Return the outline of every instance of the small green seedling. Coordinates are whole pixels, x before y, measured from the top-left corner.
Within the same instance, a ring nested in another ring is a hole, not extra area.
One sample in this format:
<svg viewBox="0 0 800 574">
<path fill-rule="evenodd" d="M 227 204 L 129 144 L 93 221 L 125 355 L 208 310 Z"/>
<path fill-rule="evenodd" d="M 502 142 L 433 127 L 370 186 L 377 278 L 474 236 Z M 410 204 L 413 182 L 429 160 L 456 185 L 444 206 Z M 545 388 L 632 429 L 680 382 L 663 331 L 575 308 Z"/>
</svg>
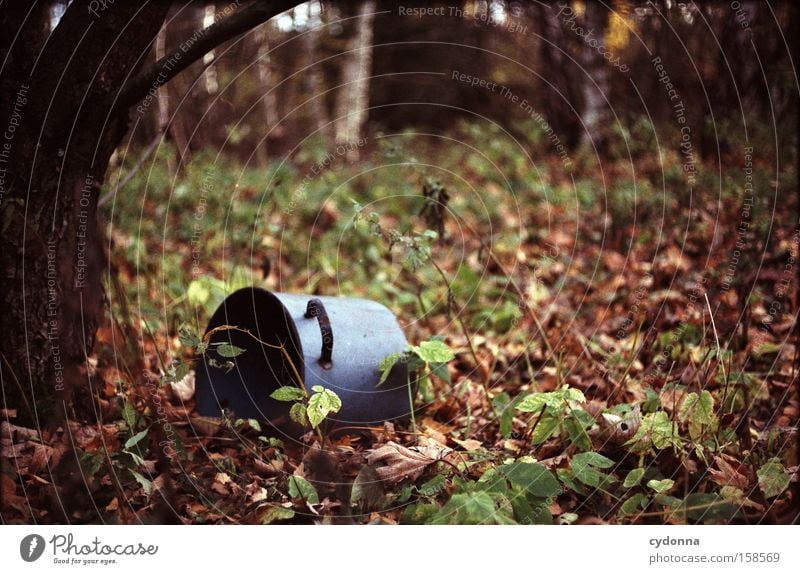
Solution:
<svg viewBox="0 0 800 574">
<path fill-rule="evenodd" d="M 290 409 L 290 418 L 302 426 L 310 425 L 314 428 L 323 440 L 319 426 L 326 418 L 330 414 L 338 412 L 342 406 L 341 398 L 334 392 L 319 385 L 314 385 L 310 397 L 304 388 L 292 386 L 282 386 L 269 395 L 275 400 L 294 403 Z"/>
<path fill-rule="evenodd" d="M 434 338 L 430 340 L 421 342 L 418 346 L 408 345 L 403 352 L 394 353 L 384 358 L 379 365 L 381 376 L 378 387 L 386 381 L 393 367 L 398 363 L 407 362 L 408 370 L 407 383 L 409 402 L 413 432 L 416 438 L 416 426 L 411 378 L 411 372 L 420 372 L 417 382 L 421 385 L 427 384 L 430 375 L 436 376 L 449 384 L 451 381 L 447 364 L 456 357 L 454 353 L 441 339 Z"/>
</svg>

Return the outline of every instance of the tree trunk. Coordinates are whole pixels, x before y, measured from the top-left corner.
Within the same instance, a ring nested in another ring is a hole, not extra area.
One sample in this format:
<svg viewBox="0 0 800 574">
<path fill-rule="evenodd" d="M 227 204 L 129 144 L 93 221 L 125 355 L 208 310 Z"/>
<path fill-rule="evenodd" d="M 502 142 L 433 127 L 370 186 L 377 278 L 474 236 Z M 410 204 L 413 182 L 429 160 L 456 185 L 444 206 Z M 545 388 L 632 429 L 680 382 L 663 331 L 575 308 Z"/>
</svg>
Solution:
<svg viewBox="0 0 800 574">
<path fill-rule="evenodd" d="M 579 131 L 577 119 L 569 104 L 578 101 L 577 90 L 570 74 L 570 63 L 564 51 L 567 45 L 558 6 L 553 4 L 541 4 L 533 7 L 536 11 L 533 16 L 539 18 L 541 29 L 541 76 L 549 85 L 543 85 L 542 102 L 546 117 L 553 128 L 564 134 L 564 139 L 569 147 L 573 147 L 578 143 Z"/>
<path fill-rule="evenodd" d="M 307 67 L 309 66 L 305 74 L 305 81 L 308 94 L 310 111 L 315 128 L 322 137 L 327 140 L 330 132 L 329 120 L 324 97 L 321 93 L 323 84 L 321 65 L 317 63 L 320 27 L 324 24 L 321 20 L 315 21 L 309 9 L 309 29 L 302 35 Z M 320 9 L 319 14 L 323 16 L 324 12 Z"/>
<path fill-rule="evenodd" d="M 584 131 L 582 135 L 583 143 L 592 146 L 602 153 L 607 141 L 611 118 L 610 113 L 610 105 L 606 100 L 609 96 L 609 70 L 604 56 L 588 42 L 595 38 L 599 44 L 604 42 L 608 20 L 608 9 L 602 4 L 598 2 L 587 2 L 584 17 L 587 37 L 582 39 L 580 47 L 580 59 L 583 69 L 582 89 L 583 95 L 583 106 L 581 116 Z M 588 37 L 593 31 L 593 37 Z"/>
<path fill-rule="evenodd" d="M 98 194 L 111 155 L 124 136 L 128 126 L 128 110 L 112 112 L 113 99 L 132 71 L 144 60 L 166 14 L 168 4 L 119 3 L 96 16 L 89 10 L 89 1 L 73 1 L 45 44 L 42 30 L 46 28 L 46 9 L 26 20 L 23 12 L 4 16 L 2 33 L 10 44 L 3 47 L 3 59 L 10 64 L 3 69 L 0 107 L 6 115 L 0 125 L 11 130 L 0 147 L 3 154 L 0 236 L 2 242 L 0 286 L 4 311 L 0 320 L 3 386 L 7 405 L 24 409 L 19 415 L 38 420 L 65 416 L 70 389 L 86 378 L 86 358 L 92 347 L 97 326 L 102 317 L 104 295 L 101 280 L 104 258 L 97 235 L 95 214 Z"/>
<path fill-rule="evenodd" d="M 257 55 L 259 82 L 264 120 L 264 136 L 260 146 L 261 157 L 264 165 L 268 166 L 270 151 L 270 141 L 275 140 L 277 134 L 273 133 L 278 121 L 277 98 L 274 81 L 272 75 L 272 63 L 270 54 L 269 25 L 264 23 L 254 34 L 254 40 L 258 46 Z"/>
<path fill-rule="evenodd" d="M 348 45 L 348 52 L 343 59 L 341 85 L 337 96 L 336 115 L 336 143 L 348 146 L 347 157 L 348 161 L 357 161 L 359 156 L 358 145 L 363 126 L 367 118 L 369 95 L 369 76 L 371 67 L 373 26 L 375 7 L 375 0 L 366 0 L 360 5 L 356 31 Z"/>
<path fill-rule="evenodd" d="M 127 131 L 131 106 L 143 115 L 152 103 L 155 91 L 210 50 L 295 5 L 295 0 L 251 3 L 185 42 L 175 51 L 134 75 L 146 58 L 169 9 L 170 2 L 101 4 L 84 0 L 72 1 L 50 35 L 48 3 L 13 3 L 0 11 L 0 40 L 2 44 L 0 86 L 0 238 L 0 294 L 3 310 L 0 326 L 0 380 L 5 408 L 19 408 L 22 422 L 54 421 L 68 414 L 70 391 L 88 378 L 87 361 L 105 305 L 101 277 L 104 259 L 95 218 L 99 191 L 111 156 Z"/>
<path fill-rule="evenodd" d="M 168 86 L 165 86 L 157 91 L 158 113 L 157 126 L 156 133 L 163 137 L 170 128 L 169 105 L 169 91 Z M 156 39 L 155 48 L 155 57 L 157 61 L 166 55 L 167 21 L 160 29 Z M 175 156 L 170 155 L 168 159 L 168 168 L 171 173 L 175 173 L 177 169 L 176 160 Z"/>
</svg>

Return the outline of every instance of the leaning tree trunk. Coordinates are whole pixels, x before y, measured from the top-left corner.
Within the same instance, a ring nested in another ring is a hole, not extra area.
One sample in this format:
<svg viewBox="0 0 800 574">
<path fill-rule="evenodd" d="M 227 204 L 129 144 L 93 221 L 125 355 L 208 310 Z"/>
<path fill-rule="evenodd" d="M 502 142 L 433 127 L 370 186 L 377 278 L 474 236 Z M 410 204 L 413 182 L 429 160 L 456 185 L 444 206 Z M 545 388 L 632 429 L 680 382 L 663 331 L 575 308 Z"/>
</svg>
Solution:
<svg viewBox="0 0 800 574">
<path fill-rule="evenodd" d="M 179 49 L 134 75 L 148 53 L 171 4 L 167 2 L 100 4 L 86 0 L 73 0 L 50 35 L 48 3 L 11 3 L 0 11 L 0 130 L 4 130 L 0 146 L 0 299 L 4 307 L 0 324 L 0 379 L 4 406 L 23 409 L 21 416 L 37 421 L 67 414 L 71 390 L 87 379 L 87 361 L 104 308 L 101 274 L 104 259 L 97 233 L 95 215 L 99 191 L 111 156 L 128 129 L 129 110 L 136 105 L 136 113 L 145 113 L 159 88 L 215 47 L 243 33 L 296 4 L 296 0 L 254 1 L 180 45 Z"/>
<path fill-rule="evenodd" d="M 0 256 L 0 291 L 4 308 L 0 322 L 4 403 L 24 410 L 19 415 L 39 420 L 64 416 L 70 389 L 86 377 L 86 356 L 91 353 L 96 328 L 102 317 L 104 295 L 101 282 L 104 256 L 97 235 L 95 214 L 99 190 L 111 155 L 124 136 L 128 125 L 128 108 L 114 111 L 113 102 L 118 90 L 146 55 L 167 12 L 167 3 L 119 3 L 101 13 L 90 12 L 88 0 L 77 0 L 70 5 L 56 28 L 44 42 L 49 14 L 38 7 L 26 16 L 28 8 L 19 3 L 7 8 L 2 23 L 4 69 L 0 75 L 2 127 L 9 130 L 1 147 L 5 161 L 0 206 L 0 240 L 3 246 Z"/>
</svg>

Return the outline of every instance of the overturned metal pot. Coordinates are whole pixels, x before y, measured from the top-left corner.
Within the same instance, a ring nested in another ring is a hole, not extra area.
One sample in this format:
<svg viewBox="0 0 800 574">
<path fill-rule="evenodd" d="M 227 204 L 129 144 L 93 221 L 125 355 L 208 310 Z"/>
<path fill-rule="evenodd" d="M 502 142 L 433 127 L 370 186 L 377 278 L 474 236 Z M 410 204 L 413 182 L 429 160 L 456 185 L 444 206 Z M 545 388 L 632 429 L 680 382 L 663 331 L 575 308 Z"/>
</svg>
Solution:
<svg viewBox="0 0 800 574">
<path fill-rule="evenodd" d="M 254 418 L 267 423 L 284 432 L 297 433 L 298 427 L 288 417 L 289 404 L 269 397 L 277 387 L 299 384 L 296 380 L 299 374 L 306 389 L 320 385 L 335 392 L 343 402 L 340 411 L 328 417 L 330 427 L 368 425 L 409 416 L 408 370 L 404 363 L 398 362 L 385 382 L 378 386 L 381 375 L 378 366 L 383 358 L 406 348 L 406 339 L 394 315 L 384 306 L 370 300 L 335 297 L 313 297 L 272 292 L 256 287 L 237 290 L 225 300 L 210 319 L 206 333 L 225 325 L 237 328 L 219 330 L 210 337 L 210 346 L 196 370 L 196 400 L 199 413 L 205 416 L 219 416 L 223 409 L 229 409 L 237 418 Z M 216 343 L 227 343 L 245 350 L 233 358 L 218 355 Z M 212 365 L 212 360 L 219 365 L 229 361 L 233 363 L 232 369 Z M 275 346 L 284 345 L 285 353 Z"/>
</svg>

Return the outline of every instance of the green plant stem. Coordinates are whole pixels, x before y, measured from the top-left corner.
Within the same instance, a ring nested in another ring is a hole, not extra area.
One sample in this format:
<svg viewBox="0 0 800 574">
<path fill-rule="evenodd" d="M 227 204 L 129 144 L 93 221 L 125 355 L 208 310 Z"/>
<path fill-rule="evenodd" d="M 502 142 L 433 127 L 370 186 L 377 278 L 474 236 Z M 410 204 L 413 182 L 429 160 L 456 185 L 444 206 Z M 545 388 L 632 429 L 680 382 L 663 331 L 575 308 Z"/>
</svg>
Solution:
<svg viewBox="0 0 800 574">
<path fill-rule="evenodd" d="M 711 320 L 712 327 L 714 334 L 717 348 L 718 360 L 722 369 L 726 388 L 728 384 L 728 379 L 724 363 L 724 357 L 722 357 L 721 349 L 718 335 L 713 314 L 708 297 L 707 293 L 703 293 L 708 307 Z"/>
<path fill-rule="evenodd" d="M 409 402 L 410 411 L 410 415 L 414 440 L 415 444 L 417 440 L 417 427 L 416 422 L 413 396 L 410 378 L 410 374 L 407 373 L 407 386 Z"/>
<path fill-rule="evenodd" d="M 233 330 L 243 333 L 249 336 L 259 343 L 267 347 L 275 349 L 279 349 L 284 357 L 288 362 L 296 378 L 299 387 L 308 395 L 304 382 L 286 349 L 284 344 L 277 345 L 268 343 L 262 340 L 253 334 L 248 330 L 235 326 L 226 324 L 213 328 L 205 334 L 202 340 L 207 349 L 207 347 L 211 337 L 217 332 Z"/>
<path fill-rule="evenodd" d="M 484 390 L 489 407 L 495 417 L 499 416 L 498 415 L 491 400 L 490 389 L 490 373 L 483 370 L 471 337 L 462 316 L 461 309 L 456 309 L 456 319 L 467 342 L 470 353 L 477 368 L 481 374 L 481 378 L 482 386 Z M 444 272 L 431 256 L 431 263 L 441 277 L 445 284 L 448 292 L 449 297 L 452 293 L 452 288 L 451 283 Z"/>
<path fill-rule="evenodd" d="M 641 322 L 634 336 L 634 340 L 631 349 L 631 355 L 627 364 L 626 368 L 620 381 L 618 385 L 619 390 L 623 393 L 625 392 L 625 386 L 626 379 L 638 354 L 639 354 L 636 348 L 641 330 L 645 322 Z M 623 399 L 624 401 L 624 394 Z"/>
<path fill-rule="evenodd" d="M 164 361 L 162 356 L 156 339 L 146 320 L 142 319 L 146 330 L 152 341 L 156 352 L 156 355 L 163 371 L 165 373 L 167 372 L 167 368 Z"/>
<path fill-rule="evenodd" d="M 540 410 L 537 416 L 535 421 L 528 432 L 526 432 L 525 437 L 525 441 L 532 440 L 532 436 L 539 424 L 545 412 L 547 406 L 545 403 Z M 539 445 L 535 445 L 537 450 Z"/>
</svg>

